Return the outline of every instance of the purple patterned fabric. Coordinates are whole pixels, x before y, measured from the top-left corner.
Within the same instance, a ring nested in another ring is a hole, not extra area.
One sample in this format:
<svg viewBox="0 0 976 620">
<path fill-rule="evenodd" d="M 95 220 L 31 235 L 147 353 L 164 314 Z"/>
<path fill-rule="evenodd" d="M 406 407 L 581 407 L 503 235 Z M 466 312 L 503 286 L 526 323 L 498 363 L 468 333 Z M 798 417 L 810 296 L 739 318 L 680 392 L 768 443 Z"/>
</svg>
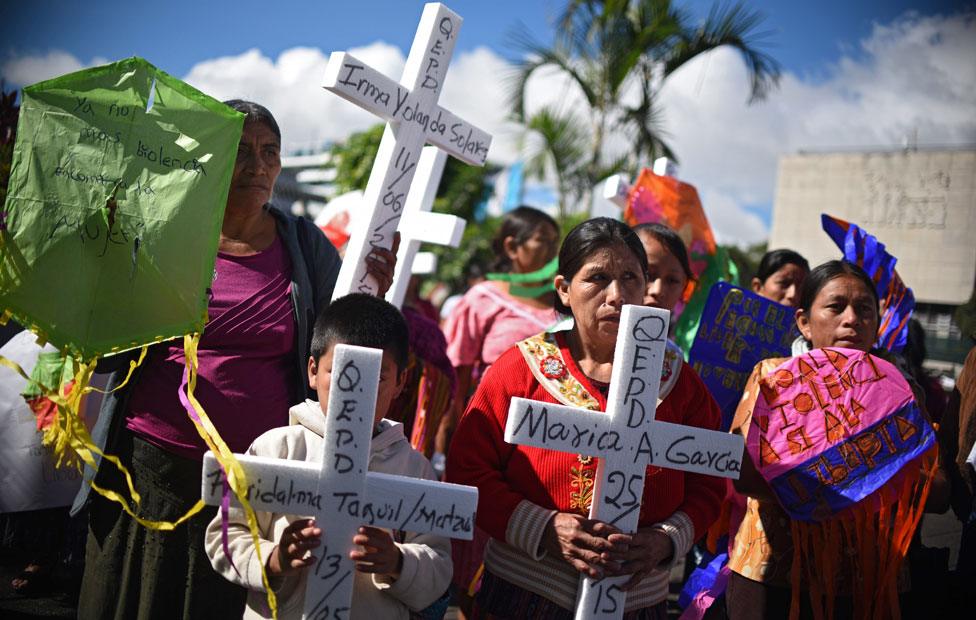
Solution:
<svg viewBox="0 0 976 620">
<path fill-rule="evenodd" d="M 431 364 L 449 378 L 450 384 L 450 393 L 454 393 L 456 382 L 456 375 L 453 367 L 447 355 L 447 343 L 445 337 L 438 324 L 410 307 L 405 306 L 402 311 L 409 329 L 409 342 L 412 353 Z"/>
</svg>

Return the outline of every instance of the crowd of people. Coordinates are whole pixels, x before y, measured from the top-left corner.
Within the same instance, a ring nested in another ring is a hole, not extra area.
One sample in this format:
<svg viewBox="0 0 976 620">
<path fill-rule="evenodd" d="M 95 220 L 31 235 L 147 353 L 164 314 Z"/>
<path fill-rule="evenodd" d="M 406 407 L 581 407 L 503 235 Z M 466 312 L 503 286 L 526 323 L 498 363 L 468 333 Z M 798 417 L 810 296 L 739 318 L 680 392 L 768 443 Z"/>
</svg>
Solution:
<svg viewBox="0 0 976 620">
<path fill-rule="evenodd" d="M 383 349 L 369 470 L 470 485 L 478 488 L 477 532 L 472 542 L 365 527 L 356 534 L 352 618 L 434 618 L 455 604 L 462 616 L 477 618 L 571 618 L 581 578 L 626 577 L 625 619 L 668 618 L 670 571 L 715 527 L 728 536 L 728 586 L 706 618 L 865 617 L 856 584 L 873 565 L 893 566 L 896 589 L 878 615 L 912 608 L 911 564 L 883 556 L 885 547 L 835 535 L 828 527 L 797 529 L 747 454 L 737 481 L 648 465 L 638 527 L 632 533 L 589 517 L 599 463 L 594 457 L 506 443 L 504 435 L 511 399 L 519 397 L 605 412 L 622 308 L 631 303 L 675 312 L 694 276 L 682 237 L 663 224 L 628 225 L 607 217 L 588 220 L 567 231 L 542 211 L 522 206 L 505 215 L 492 244 L 496 259 L 487 271 L 508 276 L 539 273 L 556 259 L 551 284 L 528 296 L 509 276 L 478 282 L 456 299 L 440 326 L 437 311 L 413 292 L 401 311 L 376 297 L 354 295 L 330 303 L 342 257 L 314 225 L 269 206 L 281 164 L 279 128 L 269 110 L 249 101 L 226 102 L 247 115 L 226 205 L 208 311 L 209 321 L 200 341 L 197 397 L 232 452 L 320 462 L 335 345 L 350 344 Z M 159 522 L 188 517 L 171 531 L 148 529 L 86 482 L 72 510 L 88 526 L 78 610 L 79 618 L 270 618 L 265 591 L 269 584 L 278 596 L 278 618 L 301 618 L 306 578 L 330 526 L 297 514 L 257 513 L 257 544 L 241 508 L 192 510 L 200 497 L 203 442 L 186 413 L 183 347 L 173 342 L 156 344 L 123 388 L 131 356 L 119 355 L 98 364 L 112 371 L 93 436 L 106 452 L 120 457 L 141 496 L 138 519 Z M 813 267 L 795 251 L 780 249 L 766 253 L 747 287 L 766 299 L 794 308 L 799 335 L 792 355 L 838 346 L 891 359 L 874 345 L 882 309 L 872 279 L 854 264 L 835 260 Z M 945 512 L 951 505 L 965 522 L 958 574 L 976 578 L 974 473 L 965 460 L 976 432 L 976 353 L 971 353 L 955 392 L 930 416 L 941 422 L 939 444 L 905 467 L 917 511 Z M 718 430 L 722 414 L 707 387 L 676 345 L 666 345 L 656 420 Z M 747 437 L 762 378 L 789 357 L 760 361 L 744 391 L 730 431 Z M 805 569 L 794 534 L 801 530 L 813 546 L 842 557 L 832 575 Z M 382 296 L 392 282 L 396 250 L 375 249 L 366 260 Z M 91 483 L 125 497 L 126 481 L 115 467 L 100 467 Z M 927 399 L 920 360 L 901 364 L 925 416 Z M 898 527 L 919 546 L 917 520 L 880 524 Z M 883 510 L 862 519 L 908 519 Z"/>
</svg>

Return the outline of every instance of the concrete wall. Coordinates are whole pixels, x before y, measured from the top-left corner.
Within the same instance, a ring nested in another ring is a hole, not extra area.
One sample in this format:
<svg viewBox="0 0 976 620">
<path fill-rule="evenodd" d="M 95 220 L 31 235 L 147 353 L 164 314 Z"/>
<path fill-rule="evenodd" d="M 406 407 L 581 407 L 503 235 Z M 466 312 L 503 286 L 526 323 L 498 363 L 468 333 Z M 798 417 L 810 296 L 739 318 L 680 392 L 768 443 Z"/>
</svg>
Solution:
<svg viewBox="0 0 976 620">
<path fill-rule="evenodd" d="M 813 266 L 841 255 L 839 250 L 821 229 L 820 214 L 826 213 L 858 224 L 886 244 L 889 252 L 898 258 L 898 272 L 920 302 L 962 304 L 970 298 L 976 276 L 976 150 L 926 150 L 867 153 L 800 154 L 782 157 L 780 161 L 769 248 L 789 247 L 803 254 Z"/>
</svg>

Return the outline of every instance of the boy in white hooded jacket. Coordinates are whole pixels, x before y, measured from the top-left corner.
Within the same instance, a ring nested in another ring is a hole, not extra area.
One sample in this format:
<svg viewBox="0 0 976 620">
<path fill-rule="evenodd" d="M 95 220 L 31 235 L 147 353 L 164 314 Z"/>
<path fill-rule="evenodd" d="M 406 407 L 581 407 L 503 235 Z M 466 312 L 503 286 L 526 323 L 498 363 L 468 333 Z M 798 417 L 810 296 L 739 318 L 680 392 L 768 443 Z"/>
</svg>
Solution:
<svg viewBox="0 0 976 620">
<path fill-rule="evenodd" d="M 403 386 L 408 349 L 407 325 L 396 307 L 370 295 L 354 294 L 335 301 L 316 320 L 308 369 L 309 385 L 316 390 L 319 402 L 308 400 L 289 409 L 289 426 L 273 429 L 256 438 L 246 453 L 251 455 L 320 462 L 325 421 L 324 403 L 328 403 L 334 345 L 349 344 L 384 350 L 376 403 L 376 415 L 369 459 L 369 471 L 436 480 L 432 465 L 408 443 L 400 424 L 383 418 Z M 406 618 L 436 602 L 447 590 L 452 573 L 450 540 L 430 534 L 417 535 L 363 526 L 352 541 L 361 548 L 350 554 L 356 565 L 351 618 L 368 620 Z M 316 562 L 315 550 L 320 544 L 321 530 L 313 520 L 297 515 L 256 512 L 261 537 L 260 552 L 278 601 L 278 618 L 300 618 L 303 610 L 307 568 Z M 227 579 L 249 589 L 244 618 L 270 618 L 258 557 L 242 509 L 229 509 L 228 544 L 233 567 L 224 552 L 220 514 L 209 525 L 206 534 L 206 547 L 214 568 Z"/>
</svg>

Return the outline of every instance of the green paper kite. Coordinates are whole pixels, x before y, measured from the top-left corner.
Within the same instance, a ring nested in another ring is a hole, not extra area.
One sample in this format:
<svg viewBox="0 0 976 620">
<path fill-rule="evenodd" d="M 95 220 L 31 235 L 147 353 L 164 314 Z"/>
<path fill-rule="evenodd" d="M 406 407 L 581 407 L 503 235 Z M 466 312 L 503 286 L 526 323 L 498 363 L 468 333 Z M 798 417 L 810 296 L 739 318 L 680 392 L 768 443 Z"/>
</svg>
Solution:
<svg viewBox="0 0 976 620">
<path fill-rule="evenodd" d="M 24 89 L 6 204 L 0 216 L 0 299 L 4 311 L 60 349 L 86 360 L 203 330 L 220 231 L 244 116 L 137 57 L 47 80 Z"/>
</svg>

